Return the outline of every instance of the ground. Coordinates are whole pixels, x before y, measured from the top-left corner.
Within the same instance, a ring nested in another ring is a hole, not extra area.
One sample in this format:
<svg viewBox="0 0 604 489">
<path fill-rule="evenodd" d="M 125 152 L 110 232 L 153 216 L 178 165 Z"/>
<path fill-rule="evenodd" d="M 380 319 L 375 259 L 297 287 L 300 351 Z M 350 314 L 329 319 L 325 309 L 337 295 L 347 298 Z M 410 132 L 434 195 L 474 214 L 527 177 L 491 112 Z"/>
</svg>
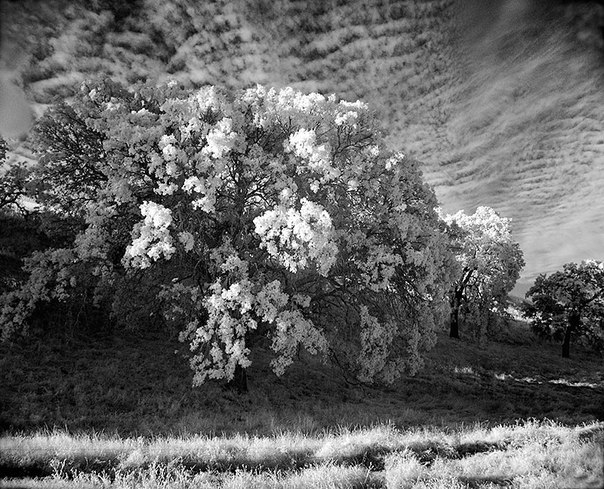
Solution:
<svg viewBox="0 0 604 489">
<path fill-rule="evenodd" d="M 535 339 L 521 322 L 500 332 L 498 340 L 481 344 L 472 339 L 454 340 L 441 333 L 437 346 L 427 356 L 425 370 L 384 389 L 348 385 L 337 370 L 315 359 L 302 358 L 280 379 L 270 372 L 266 351 L 258 353 L 249 372 L 249 393 L 239 394 L 215 383 L 192 389 L 185 346 L 159 332 L 131 332 L 71 343 L 47 341 L 16 347 L 1 346 L 0 407 L 3 435 L 0 439 L 0 487 L 129 487 L 163 488 L 204 487 L 240 488 L 347 487 L 352 488 L 449 487 L 601 487 L 604 455 L 604 363 L 601 356 L 575 347 L 570 359 L 561 359 L 560 346 Z"/>
<path fill-rule="evenodd" d="M 339 371 L 313 358 L 303 358 L 282 377 L 276 377 L 269 369 L 267 352 L 258 352 L 249 371 L 249 393 L 240 395 L 214 383 L 192 389 L 192 375 L 186 359 L 187 346 L 161 332 L 122 333 L 97 339 L 35 342 L 19 347 L 0 346 L 0 424 L 4 431 L 64 428 L 70 431 L 92 430 L 123 435 L 175 434 L 179 433 L 230 434 L 241 432 L 264 435 L 291 429 L 312 433 L 337 426 L 366 427 L 381 423 L 391 423 L 400 427 L 423 425 L 449 426 L 477 421 L 495 423 L 531 418 L 556 420 L 573 424 L 604 419 L 604 362 L 602 357 L 576 346 L 568 359 L 561 358 L 560 345 L 538 340 L 521 324 L 483 345 L 471 339 L 453 340 L 441 333 L 435 348 L 427 355 L 425 368 L 415 376 L 408 376 L 386 390 L 347 385 Z"/>
</svg>

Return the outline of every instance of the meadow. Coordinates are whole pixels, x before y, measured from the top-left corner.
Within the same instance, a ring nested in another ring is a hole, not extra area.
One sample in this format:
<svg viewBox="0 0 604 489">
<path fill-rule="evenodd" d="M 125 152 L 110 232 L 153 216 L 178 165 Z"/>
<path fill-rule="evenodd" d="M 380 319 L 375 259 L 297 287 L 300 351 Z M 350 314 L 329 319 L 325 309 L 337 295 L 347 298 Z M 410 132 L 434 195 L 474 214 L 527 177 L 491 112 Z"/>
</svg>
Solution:
<svg viewBox="0 0 604 489">
<path fill-rule="evenodd" d="M 184 356 L 183 345 L 157 332 L 122 333 L 89 340 L 47 341 L 18 348 L 2 347 L 0 392 L 3 435 L 0 439 L 0 487 L 145 487 L 150 488 L 223 487 L 293 488 L 297 487 L 352 488 L 386 487 L 473 488 L 503 487 L 536 488 L 544 487 L 595 488 L 604 484 L 604 366 L 601 357 L 576 347 L 568 360 L 560 357 L 559 345 L 535 339 L 521 322 L 501 330 L 495 342 L 455 341 L 442 334 L 418 375 L 406 377 L 390 388 L 372 388 L 347 384 L 336 369 L 311 357 L 302 359 L 281 378 L 271 374 L 267 354 L 259 350 L 249 373 L 249 392 L 241 394 L 214 383 L 191 389 L 191 374 Z"/>
</svg>

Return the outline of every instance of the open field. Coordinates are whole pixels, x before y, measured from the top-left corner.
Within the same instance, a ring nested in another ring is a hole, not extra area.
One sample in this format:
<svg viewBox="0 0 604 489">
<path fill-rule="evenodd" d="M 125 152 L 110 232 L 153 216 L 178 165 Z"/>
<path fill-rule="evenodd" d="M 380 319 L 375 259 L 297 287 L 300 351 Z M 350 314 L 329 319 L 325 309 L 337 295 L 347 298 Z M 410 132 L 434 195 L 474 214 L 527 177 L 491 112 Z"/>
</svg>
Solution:
<svg viewBox="0 0 604 489">
<path fill-rule="evenodd" d="M 601 487 L 604 440 L 604 364 L 601 357 L 579 349 L 572 350 L 570 359 L 561 359 L 559 346 L 534 339 L 520 324 L 502 332 L 498 340 L 482 346 L 473 340 L 453 341 L 443 335 L 428 356 L 424 370 L 386 390 L 347 385 L 335 370 L 314 359 L 304 358 L 280 379 L 272 374 L 261 352 L 250 370 L 250 392 L 241 395 L 213 383 L 193 389 L 186 359 L 174 352 L 184 346 L 155 333 L 123 334 L 69 345 L 49 342 L 21 349 L 2 347 L 0 392 L 3 434 L 0 443 L 0 487 L 170 487 L 280 488 L 299 487 L 419 487 L 440 488 L 461 487 L 576 488 Z"/>
</svg>

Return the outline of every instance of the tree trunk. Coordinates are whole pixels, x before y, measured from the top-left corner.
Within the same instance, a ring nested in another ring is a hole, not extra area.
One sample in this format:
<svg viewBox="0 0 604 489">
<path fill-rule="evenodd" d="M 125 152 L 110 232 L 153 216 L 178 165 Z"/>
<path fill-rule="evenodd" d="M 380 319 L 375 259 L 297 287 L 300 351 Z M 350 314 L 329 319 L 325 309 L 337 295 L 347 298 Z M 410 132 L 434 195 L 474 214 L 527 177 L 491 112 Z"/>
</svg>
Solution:
<svg viewBox="0 0 604 489">
<path fill-rule="evenodd" d="M 459 339 L 459 311 L 461 304 L 461 300 L 462 296 L 461 292 L 455 291 L 451 305 L 450 322 L 450 337 L 453 338 Z"/>
<path fill-rule="evenodd" d="M 565 332 L 562 348 L 562 358 L 570 358 L 570 345 L 571 335 L 574 330 L 578 329 L 580 322 L 580 316 L 575 314 L 569 316 L 568 321 L 568 325 Z"/>
<path fill-rule="evenodd" d="M 455 307 L 451 309 L 450 320 L 450 337 L 453 338 L 459 339 L 459 307 Z"/>
<path fill-rule="evenodd" d="M 565 332 L 564 338 L 562 346 L 562 357 L 565 358 L 569 358 L 570 356 L 570 344 L 571 332 L 571 328 L 572 327 L 568 326 Z"/>
<path fill-rule="evenodd" d="M 234 377 L 226 385 L 228 389 L 234 390 L 240 394 L 248 392 L 247 373 L 245 369 L 241 365 L 237 364 L 235 368 Z"/>
</svg>

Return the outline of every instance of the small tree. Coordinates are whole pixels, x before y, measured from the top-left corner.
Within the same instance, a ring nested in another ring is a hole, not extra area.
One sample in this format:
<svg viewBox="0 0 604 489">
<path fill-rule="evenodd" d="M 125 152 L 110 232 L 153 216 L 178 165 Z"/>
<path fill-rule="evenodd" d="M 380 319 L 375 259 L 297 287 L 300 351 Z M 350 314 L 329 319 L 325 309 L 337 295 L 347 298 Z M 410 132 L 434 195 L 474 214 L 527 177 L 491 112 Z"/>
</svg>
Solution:
<svg viewBox="0 0 604 489">
<path fill-rule="evenodd" d="M 42 155 L 37 175 L 42 183 L 39 200 L 83 222 L 71 246 L 33 255 L 26 263 L 31 278 L 21 288 L 5 296 L 1 320 L 5 334 L 19 329 L 39 302 L 79 299 L 112 309 L 114 318 L 136 317 L 123 311 L 134 304 L 149 304 L 148 318 L 156 311 L 181 331 L 181 339 L 190 343 L 196 385 L 211 379 L 240 379 L 243 386 L 251 348 L 267 343 L 274 352 L 273 370 L 280 375 L 302 349 L 331 358 L 362 382 L 392 382 L 404 371 L 415 372 L 421 364 L 421 352 L 433 346 L 453 263 L 436 209 L 435 195 L 422 180 L 417 163 L 386 150 L 367 107 L 361 102 L 351 103 L 316 94 L 304 95 L 291 89 L 269 90 L 259 87 L 232 94 L 210 87 L 191 92 L 172 84 L 129 91 L 113 83 L 85 86 L 74 102 L 54 109 L 37 127 Z M 150 295 L 150 300 L 135 300 L 142 293 Z"/>
<path fill-rule="evenodd" d="M 450 310 L 450 337 L 459 339 L 459 321 L 465 305 L 466 313 L 472 312 L 476 321 L 484 322 L 493 310 L 501 312 L 505 309 L 507 296 L 514 286 L 524 265 L 523 255 L 518 243 L 513 241 L 510 226 L 510 219 L 500 217 L 492 208 L 480 206 L 473 215 L 467 215 L 462 211 L 446 216 L 445 220 L 450 226 L 453 244 L 460 267 L 460 271 L 449 293 Z"/>
<path fill-rule="evenodd" d="M 602 346 L 604 338 L 604 263 L 592 260 L 586 260 L 580 263 L 568 263 L 563 266 L 563 270 L 555 272 L 548 276 L 545 274 L 539 275 L 525 296 L 531 301 L 525 305 L 525 315 L 531 319 L 533 328 L 539 335 L 562 342 L 562 356 L 566 358 L 570 357 L 570 344 L 573 336 L 579 338 L 588 344 Z"/>
</svg>

